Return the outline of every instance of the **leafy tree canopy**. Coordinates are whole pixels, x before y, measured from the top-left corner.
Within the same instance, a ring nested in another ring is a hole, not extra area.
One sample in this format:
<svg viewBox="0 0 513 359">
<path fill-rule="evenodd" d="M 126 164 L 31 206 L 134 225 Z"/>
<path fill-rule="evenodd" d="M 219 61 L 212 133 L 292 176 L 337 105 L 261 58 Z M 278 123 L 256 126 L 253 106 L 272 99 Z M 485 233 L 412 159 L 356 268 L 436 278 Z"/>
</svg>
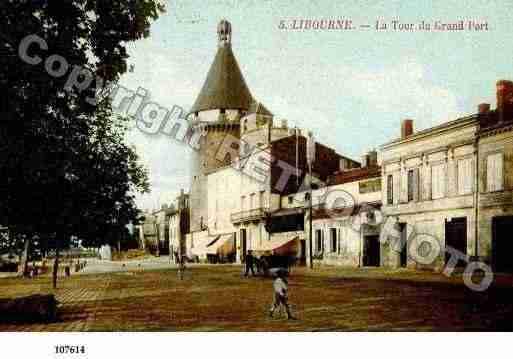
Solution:
<svg viewBox="0 0 513 359">
<path fill-rule="evenodd" d="M 97 245 L 113 238 L 105 238 L 105 234 L 119 232 L 126 224 L 137 220 L 138 212 L 134 200 L 134 193 L 149 191 L 146 170 L 138 164 L 138 156 L 134 149 L 124 143 L 125 119 L 113 115 L 109 97 L 101 94 L 109 82 L 114 84 L 126 70 L 128 57 L 126 47 L 128 43 L 149 36 L 151 23 L 165 10 L 158 0 L 2 0 L 0 4 L 0 88 L 2 92 L 0 117 L 0 224 L 9 226 L 12 232 L 29 237 L 37 234 L 42 238 L 67 238 L 71 235 L 82 237 Z M 20 57 L 20 45 L 30 36 L 44 40 L 44 44 L 33 42 L 24 50 L 28 57 L 41 60 L 31 64 Z M 85 86 L 70 86 L 69 80 L 75 75 L 76 84 L 85 84 L 88 76 L 77 70 L 89 70 L 95 79 Z M 66 61 L 56 61 L 56 54 Z"/>
</svg>

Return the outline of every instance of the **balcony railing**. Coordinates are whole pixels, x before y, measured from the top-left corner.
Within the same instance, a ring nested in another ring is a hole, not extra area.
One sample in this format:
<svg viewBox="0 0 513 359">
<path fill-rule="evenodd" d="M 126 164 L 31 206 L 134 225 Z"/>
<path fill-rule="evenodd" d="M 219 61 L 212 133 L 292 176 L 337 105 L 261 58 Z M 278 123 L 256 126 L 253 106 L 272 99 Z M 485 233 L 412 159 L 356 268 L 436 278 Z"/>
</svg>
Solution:
<svg viewBox="0 0 513 359">
<path fill-rule="evenodd" d="M 263 218 L 268 210 L 267 208 L 259 207 L 259 208 L 233 213 L 231 215 L 231 222 L 234 223 L 238 223 L 246 221 L 257 220 Z"/>
</svg>

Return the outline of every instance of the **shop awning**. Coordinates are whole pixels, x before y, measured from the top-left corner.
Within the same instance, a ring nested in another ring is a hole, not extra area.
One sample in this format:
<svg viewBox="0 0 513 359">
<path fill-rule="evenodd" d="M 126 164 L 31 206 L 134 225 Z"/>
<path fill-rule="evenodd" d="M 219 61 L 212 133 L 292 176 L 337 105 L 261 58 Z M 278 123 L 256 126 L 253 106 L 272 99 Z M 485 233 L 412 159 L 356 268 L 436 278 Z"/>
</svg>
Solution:
<svg viewBox="0 0 513 359">
<path fill-rule="evenodd" d="M 279 255 L 296 255 L 298 251 L 299 243 L 299 237 L 298 236 L 291 238 L 282 238 L 269 241 L 265 242 L 263 245 L 258 247 L 253 250 L 256 252 L 265 253 Z"/>
<path fill-rule="evenodd" d="M 222 243 L 217 249 L 217 254 L 221 256 L 227 256 L 236 252 L 236 248 L 233 234 L 229 234 L 231 235 L 225 235 Z"/>
<path fill-rule="evenodd" d="M 206 253 L 209 254 L 219 254 L 219 251 L 222 246 L 227 242 L 233 242 L 233 233 L 230 233 L 226 234 L 218 235 L 206 245 Z"/>
<path fill-rule="evenodd" d="M 218 236 L 217 236 L 210 242 L 205 246 L 208 247 L 209 247 L 215 244 L 221 237 L 221 235 L 220 235 Z"/>
</svg>

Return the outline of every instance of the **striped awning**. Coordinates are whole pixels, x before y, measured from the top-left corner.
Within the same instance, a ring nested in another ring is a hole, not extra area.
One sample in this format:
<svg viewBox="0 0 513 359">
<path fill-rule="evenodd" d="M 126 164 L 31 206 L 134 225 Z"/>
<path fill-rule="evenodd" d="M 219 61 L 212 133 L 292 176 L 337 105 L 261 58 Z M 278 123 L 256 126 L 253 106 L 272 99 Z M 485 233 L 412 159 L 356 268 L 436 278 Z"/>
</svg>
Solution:
<svg viewBox="0 0 513 359">
<path fill-rule="evenodd" d="M 256 252 L 267 253 L 271 253 L 277 255 L 293 255 L 297 254 L 299 246 L 299 237 L 297 236 L 292 238 L 281 238 L 276 240 L 266 241 L 263 245 L 258 247 L 253 250 Z"/>
</svg>

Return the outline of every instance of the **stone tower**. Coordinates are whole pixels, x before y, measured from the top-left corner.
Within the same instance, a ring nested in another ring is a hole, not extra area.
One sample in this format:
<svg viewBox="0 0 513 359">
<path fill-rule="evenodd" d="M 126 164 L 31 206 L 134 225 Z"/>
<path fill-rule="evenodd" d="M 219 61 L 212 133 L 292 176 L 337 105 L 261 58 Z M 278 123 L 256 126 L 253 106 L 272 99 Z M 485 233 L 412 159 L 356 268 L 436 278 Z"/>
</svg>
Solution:
<svg viewBox="0 0 513 359">
<path fill-rule="evenodd" d="M 217 53 L 211 66 L 203 86 L 190 112 L 193 114 L 194 129 L 202 131 L 203 135 L 199 143 L 199 150 L 193 155 L 190 202 L 191 218 L 191 232 L 205 230 L 207 226 L 208 191 L 207 180 L 207 175 L 219 168 L 229 165 L 235 159 L 227 153 L 222 159 L 219 155 L 221 145 L 228 135 L 240 139 L 240 121 L 248 112 L 255 102 L 247 86 L 231 47 L 232 33 L 231 23 L 223 19 L 217 26 L 218 46 Z"/>
</svg>

